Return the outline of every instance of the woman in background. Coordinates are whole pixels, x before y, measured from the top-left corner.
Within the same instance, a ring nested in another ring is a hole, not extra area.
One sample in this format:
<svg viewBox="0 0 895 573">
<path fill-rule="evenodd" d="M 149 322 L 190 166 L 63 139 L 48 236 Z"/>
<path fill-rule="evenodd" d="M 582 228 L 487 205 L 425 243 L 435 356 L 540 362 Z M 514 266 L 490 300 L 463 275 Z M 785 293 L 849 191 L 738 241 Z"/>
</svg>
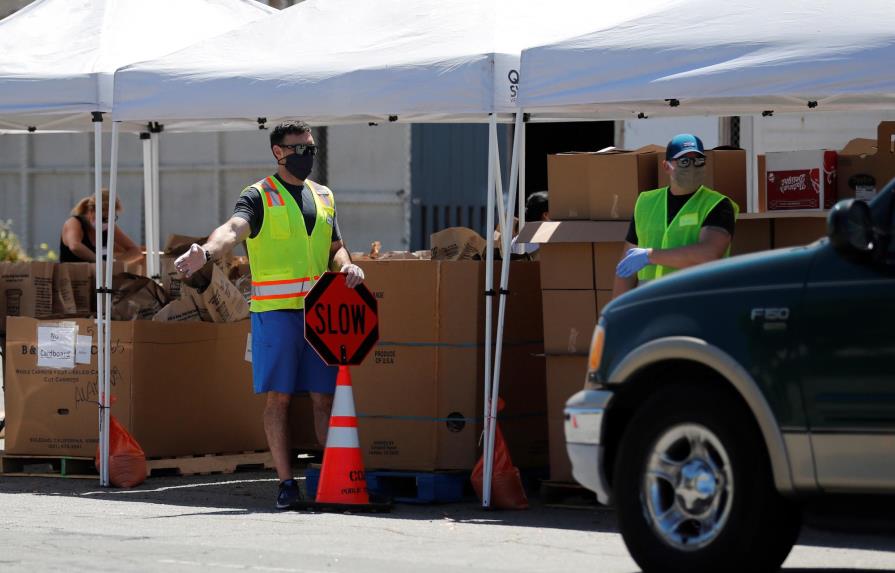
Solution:
<svg viewBox="0 0 895 573">
<path fill-rule="evenodd" d="M 80 200 L 71 212 L 70 216 L 63 225 L 60 243 L 60 262 L 96 262 L 95 228 L 97 217 L 95 196 L 91 195 Z M 116 225 L 114 242 L 115 260 L 126 262 L 133 262 L 143 257 L 142 250 Z M 108 189 L 102 189 L 102 201 L 103 205 L 101 214 L 102 230 L 102 255 L 106 257 L 109 193 Z M 120 201 L 116 197 L 115 212 L 116 220 L 122 209 Z"/>
</svg>

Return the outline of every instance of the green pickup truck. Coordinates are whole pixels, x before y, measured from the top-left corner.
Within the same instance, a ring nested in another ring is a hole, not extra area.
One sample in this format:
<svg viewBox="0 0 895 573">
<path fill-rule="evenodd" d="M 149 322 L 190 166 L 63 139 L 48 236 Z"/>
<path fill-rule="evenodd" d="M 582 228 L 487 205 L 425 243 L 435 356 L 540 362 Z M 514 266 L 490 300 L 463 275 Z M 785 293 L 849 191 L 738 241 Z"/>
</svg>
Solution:
<svg viewBox="0 0 895 573">
<path fill-rule="evenodd" d="M 680 272 L 633 290 L 606 306 L 593 336 L 584 390 L 569 398 L 565 412 L 565 436 L 575 478 L 617 509 L 620 531 L 631 554 L 645 572 L 777 571 L 798 538 L 803 502 L 828 494 L 895 494 L 895 239 L 895 180 L 869 204 L 854 200 L 840 201 L 828 215 L 828 237 L 807 246 L 736 257 Z"/>
</svg>

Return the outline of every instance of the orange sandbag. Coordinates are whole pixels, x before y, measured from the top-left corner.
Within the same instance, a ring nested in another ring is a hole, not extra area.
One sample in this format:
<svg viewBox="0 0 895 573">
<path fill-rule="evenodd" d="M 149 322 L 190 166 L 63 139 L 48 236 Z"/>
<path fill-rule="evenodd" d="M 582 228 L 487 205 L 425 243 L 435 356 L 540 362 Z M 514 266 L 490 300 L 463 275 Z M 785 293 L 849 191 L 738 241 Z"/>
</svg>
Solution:
<svg viewBox="0 0 895 573">
<path fill-rule="evenodd" d="M 145 453 L 137 442 L 114 416 L 110 416 L 110 431 L 109 480 L 112 486 L 129 488 L 139 485 L 144 482 L 147 474 L 147 467 Z M 95 462 L 98 472 L 100 467 L 100 450 L 98 445 L 95 458 Z"/>
<path fill-rule="evenodd" d="M 528 509 L 528 501 L 522 484 L 519 470 L 513 465 L 508 448 L 498 424 L 495 430 L 495 437 L 490 507 L 498 509 Z M 472 470 L 471 481 L 479 500 L 482 498 L 484 475 L 484 454 Z M 498 405 L 499 411 L 503 407 L 502 399 Z"/>
</svg>

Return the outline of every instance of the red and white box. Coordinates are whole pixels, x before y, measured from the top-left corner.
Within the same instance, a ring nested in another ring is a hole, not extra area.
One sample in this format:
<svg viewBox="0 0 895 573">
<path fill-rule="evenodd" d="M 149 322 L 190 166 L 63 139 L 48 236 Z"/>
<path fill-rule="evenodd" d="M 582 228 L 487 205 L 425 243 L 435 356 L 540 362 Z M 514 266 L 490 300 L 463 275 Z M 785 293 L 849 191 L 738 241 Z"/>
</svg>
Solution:
<svg viewBox="0 0 895 573">
<path fill-rule="evenodd" d="M 766 154 L 765 167 L 767 206 L 768 211 L 803 209 L 830 209 L 835 204 L 837 195 L 837 151 L 821 150 L 809 151 L 773 152 Z"/>
</svg>

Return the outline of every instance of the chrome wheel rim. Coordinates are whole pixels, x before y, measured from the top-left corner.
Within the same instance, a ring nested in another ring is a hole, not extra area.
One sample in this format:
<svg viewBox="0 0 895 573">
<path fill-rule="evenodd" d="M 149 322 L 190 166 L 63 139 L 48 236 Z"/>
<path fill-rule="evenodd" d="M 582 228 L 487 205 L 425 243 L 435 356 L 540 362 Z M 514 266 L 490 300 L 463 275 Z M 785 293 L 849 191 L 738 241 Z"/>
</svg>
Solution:
<svg viewBox="0 0 895 573">
<path fill-rule="evenodd" d="M 645 517 L 656 534 L 666 543 L 676 548 L 689 551 L 702 548 L 714 541 L 723 529 L 729 516 L 734 494 L 733 476 L 728 454 L 716 435 L 705 427 L 697 424 L 681 424 L 668 429 L 658 438 L 648 456 L 641 494 Z"/>
</svg>

